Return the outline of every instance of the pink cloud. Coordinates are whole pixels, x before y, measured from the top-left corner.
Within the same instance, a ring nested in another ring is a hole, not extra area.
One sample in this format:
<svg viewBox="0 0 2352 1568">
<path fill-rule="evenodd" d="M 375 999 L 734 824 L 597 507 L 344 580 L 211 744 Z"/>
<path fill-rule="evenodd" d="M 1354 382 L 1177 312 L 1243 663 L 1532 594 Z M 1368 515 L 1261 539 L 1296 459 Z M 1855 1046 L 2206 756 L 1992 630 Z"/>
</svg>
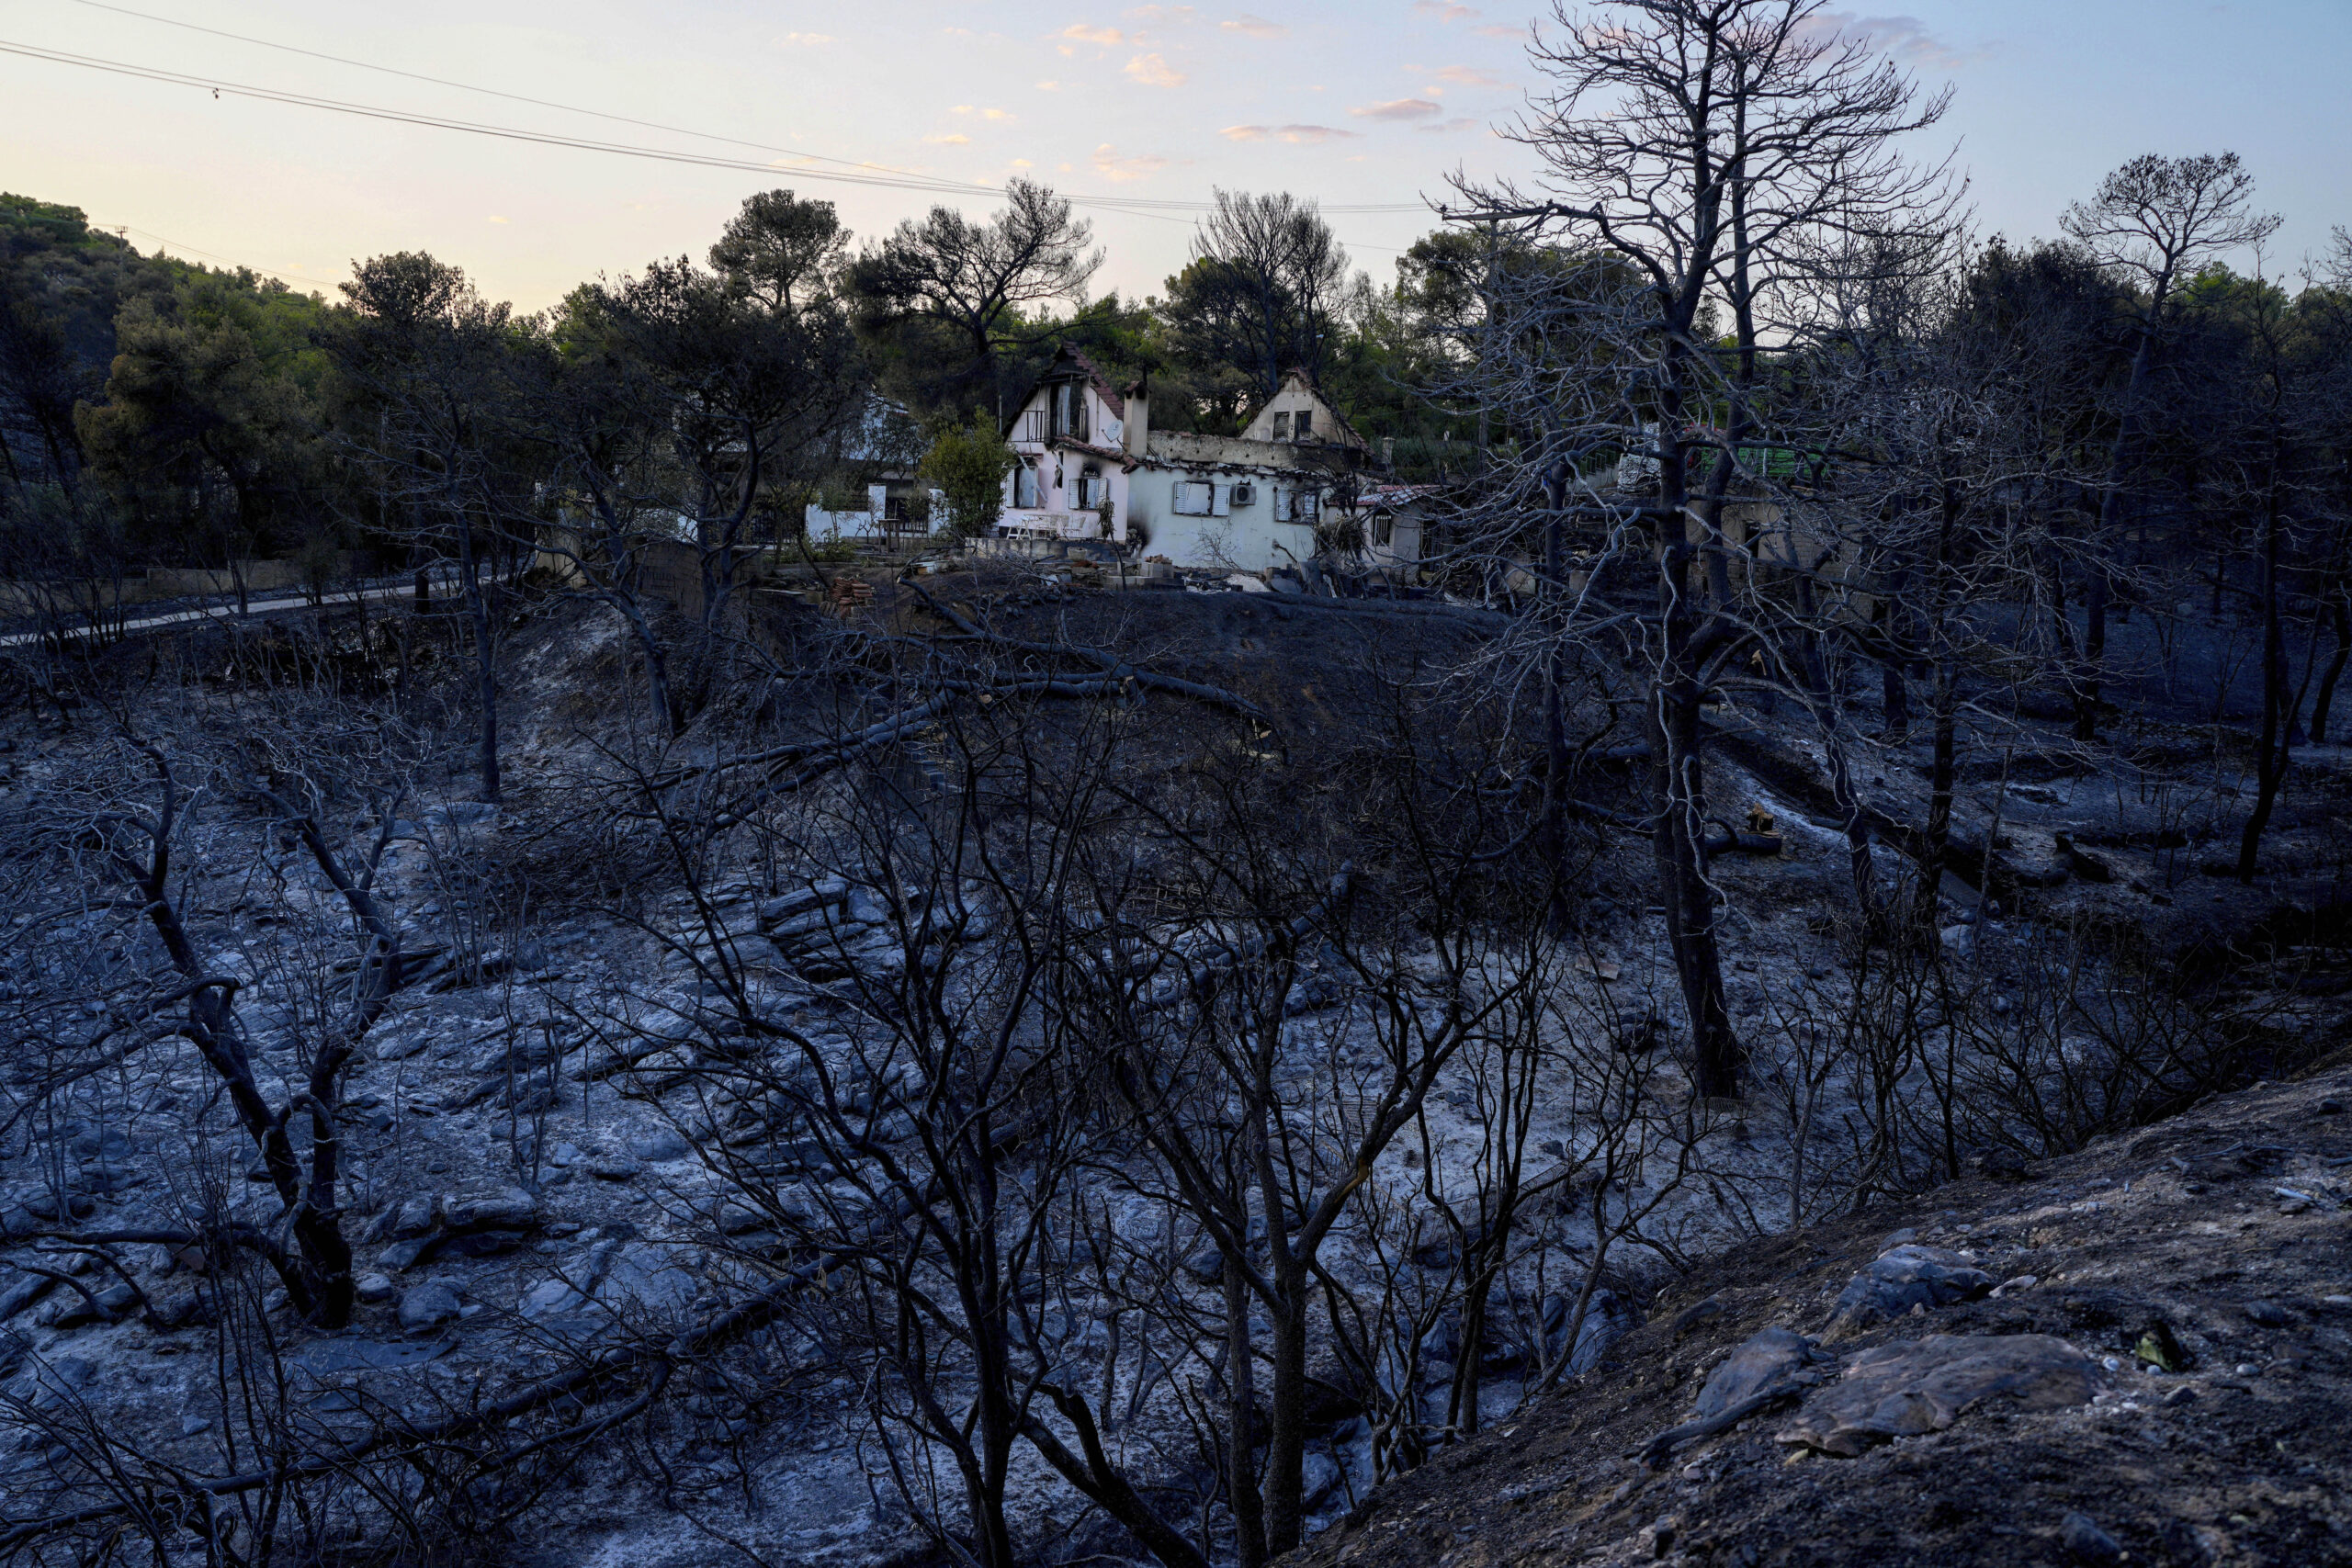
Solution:
<svg viewBox="0 0 2352 1568">
<path fill-rule="evenodd" d="M 1337 128 L 1309 124 L 1291 124 L 1275 127 L 1258 125 L 1238 125 L 1227 128 L 1219 133 L 1227 140 L 1243 142 L 1277 140 L 1293 144 L 1318 144 L 1334 140 L 1361 139 L 1362 133 Z"/>
<path fill-rule="evenodd" d="M 1393 121 L 1405 121 L 1423 118 L 1442 113 L 1442 106 L 1431 100 L 1417 98 L 1404 98 L 1388 102 L 1350 108 L 1349 113 L 1359 118 Z"/>
<path fill-rule="evenodd" d="M 1106 142 L 1098 147 L 1091 159 L 1097 173 L 1114 182 L 1124 182 L 1146 177 L 1169 166 L 1170 159 L 1151 153 L 1119 157 L 1113 144 Z"/>
<path fill-rule="evenodd" d="M 1170 67 L 1160 53 L 1140 54 L 1129 60 L 1124 68 L 1125 73 L 1137 82 L 1155 86 L 1172 87 L 1182 85 L 1187 79 L 1186 74 Z"/>
<path fill-rule="evenodd" d="M 1807 18 L 1800 27 L 1800 34 L 1825 40 L 1840 37 L 1871 41 L 1903 63 L 1937 69 L 1954 69 L 1984 58 L 1984 51 L 1962 51 L 1937 39 L 1920 19 L 1907 16 L 1859 17 L 1851 12 L 1823 12 Z"/>
</svg>

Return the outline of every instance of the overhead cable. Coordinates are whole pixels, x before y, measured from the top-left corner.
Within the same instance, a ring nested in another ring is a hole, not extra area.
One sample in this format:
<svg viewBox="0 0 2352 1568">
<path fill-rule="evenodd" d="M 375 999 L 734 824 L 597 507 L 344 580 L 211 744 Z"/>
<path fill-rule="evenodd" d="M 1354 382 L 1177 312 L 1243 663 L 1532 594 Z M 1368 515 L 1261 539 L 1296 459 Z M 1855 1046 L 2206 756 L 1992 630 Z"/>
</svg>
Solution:
<svg viewBox="0 0 2352 1568">
<path fill-rule="evenodd" d="M 764 152 L 845 171 L 837 175 L 816 169 L 789 169 L 808 177 L 952 195 L 1002 197 L 1003 187 L 851 160 L 637 118 L 397 68 L 166 17 L 95 0 L 75 0 L 89 7 L 314 59 L 545 108 Z M 491 125 L 224 81 L 13 42 L 0 42 L 0 51 L 269 101 L 514 140 L 708 166 L 768 172 L 782 166 L 773 163 L 737 160 Z M 1188 199 L 1064 195 L 1076 205 L 1143 215 L 1163 212 L 1198 213 L 1212 210 L 1214 203 Z M 1419 203 L 1330 204 L 1320 210 L 1347 215 L 1396 214 L 1427 210 Z"/>
</svg>

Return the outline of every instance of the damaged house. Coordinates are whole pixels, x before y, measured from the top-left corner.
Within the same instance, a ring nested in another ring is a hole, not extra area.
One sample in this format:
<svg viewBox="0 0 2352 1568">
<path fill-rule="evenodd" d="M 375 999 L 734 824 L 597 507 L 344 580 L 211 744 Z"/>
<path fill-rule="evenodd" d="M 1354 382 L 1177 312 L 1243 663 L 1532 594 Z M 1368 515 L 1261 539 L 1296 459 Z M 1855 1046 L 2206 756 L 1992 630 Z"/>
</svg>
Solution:
<svg viewBox="0 0 2352 1568">
<path fill-rule="evenodd" d="M 1018 461 L 1006 480 L 1001 529 L 1010 536 L 1066 539 L 1105 539 L 1179 565 L 1263 571 L 1313 557 L 1318 523 L 1352 514 L 1377 464 L 1366 442 L 1324 400 L 1305 371 L 1293 371 L 1240 436 L 1220 436 L 1151 428 L 1148 388 L 1142 382 L 1118 391 L 1085 355 L 1064 345 L 1004 431 Z"/>
</svg>

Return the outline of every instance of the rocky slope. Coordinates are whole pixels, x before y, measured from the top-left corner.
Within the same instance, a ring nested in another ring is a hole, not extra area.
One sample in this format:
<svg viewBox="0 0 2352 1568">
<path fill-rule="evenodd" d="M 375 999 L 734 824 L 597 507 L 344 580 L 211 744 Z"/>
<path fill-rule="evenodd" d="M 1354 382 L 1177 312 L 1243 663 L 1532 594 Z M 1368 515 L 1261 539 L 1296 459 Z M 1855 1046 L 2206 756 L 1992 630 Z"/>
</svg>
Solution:
<svg viewBox="0 0 2352 1568">
<path fill-rule="evenodd" d="M 1487 1433 L 1377 1494 L 1302 1554 L 1299 1568 L 1638 1562 L 1744 1565 L 2144 1563 L 2287 1567 L 2352 1562 L 2352 1074 L 2341 1055 L 2317 1074 L 2213 1100 L 2171 1122 L 1999 1179 L 1975 1177 L 1919 1200 L 1739 1247 L 1679 1283 L 1603 1363 L 1513 1426 Z"/>
</svg>

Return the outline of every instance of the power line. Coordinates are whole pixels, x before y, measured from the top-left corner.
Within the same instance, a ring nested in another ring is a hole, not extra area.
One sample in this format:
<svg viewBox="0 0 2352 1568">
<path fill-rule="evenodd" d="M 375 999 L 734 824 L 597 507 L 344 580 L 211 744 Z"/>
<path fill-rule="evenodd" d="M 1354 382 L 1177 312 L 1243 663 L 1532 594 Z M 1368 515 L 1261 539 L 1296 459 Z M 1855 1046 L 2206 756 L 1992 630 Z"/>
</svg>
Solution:
<svg viewBox="0 0 2352 1568">
<path fill-rule="evenodd" d="M 621 143 L 490 124 L 297 93 L 42 48 L 0 39 L 0 52 L 171 85 L 187 86 L 228 96 L 422 127 L 447 130 L 535 144 L 636 157 L 690 165 L 775 175 L 785 164 Z M 788 170 L 818 178 L 883 187 L 968 194 L 971 188 L 957 182 L 876 172 L 871 174 L 811 170 Z"/>
<path fill-rule="evenodd" d="M 875 184 L 876 174 L 920 183 L 904 187 L 952 194 L 1003 196 L 1003 188 L 978 182 L 955 180 L 850 160 L 517 94 L 480 85 L 404 70 L 147 13 L 97 0 L 75 0 L 87 7 L 322 61 L 546 108 L 834 165 L 855 172 L 852 183 Z M 1111 210 L 1142 213 L 1155 210 L 1203 212 L 1212 209 L 1213 203 L 1166 198 L 1071 196 L 1072 202 Z M 1336 204 L 1322 210 L 1342 214 L 1384 214 L 1424 211 L 1420 204 Z M 410 122 L 502 134 L 535 136 L 527 133 L 442 120 L 435 117 L 417 117 Z M 68 62 L 141 73 L 146 69 L 53 51 L 49 56 Z M 342 107 L 341 102 L 286 94 L 273 101 L 300 102 L 308 107 Z M 629 151 L 637 155 L 663 156 L 658 152 L 618 144 L 594 144 L 598 151 Z M 364 106 L 348 106 L 345 112 L 374 112 L 401 118 L 404 111 L 375 111 Z M 273 90 L 239 86 L 240 94 L 262 96 Z M 230 91 L 229 85 L 194 78 L 195 84 Z M 740 164 L 727 166 L 768 168 L 773 165 Z M 13 52 L 28 52 L 26 46 L 11 46 Z"/>
<path fill-rule="evenodd" d="M 265 48 L 407 79 L 633 126 L 843 165 L 854 169 L 867 166 L 857 163 L 751 141 L 518 94 L 470 83 L 421 73 L 147 13 L 95 0 L 75 0 L 79 4 L 100 10 Z M 967 185 L 974 193 L 1001 194 L 994 187 L 970 182 L 949 182 Z M 910 171 L 890 169 L 884 172 L 912 175 Z"/>
</svg>

